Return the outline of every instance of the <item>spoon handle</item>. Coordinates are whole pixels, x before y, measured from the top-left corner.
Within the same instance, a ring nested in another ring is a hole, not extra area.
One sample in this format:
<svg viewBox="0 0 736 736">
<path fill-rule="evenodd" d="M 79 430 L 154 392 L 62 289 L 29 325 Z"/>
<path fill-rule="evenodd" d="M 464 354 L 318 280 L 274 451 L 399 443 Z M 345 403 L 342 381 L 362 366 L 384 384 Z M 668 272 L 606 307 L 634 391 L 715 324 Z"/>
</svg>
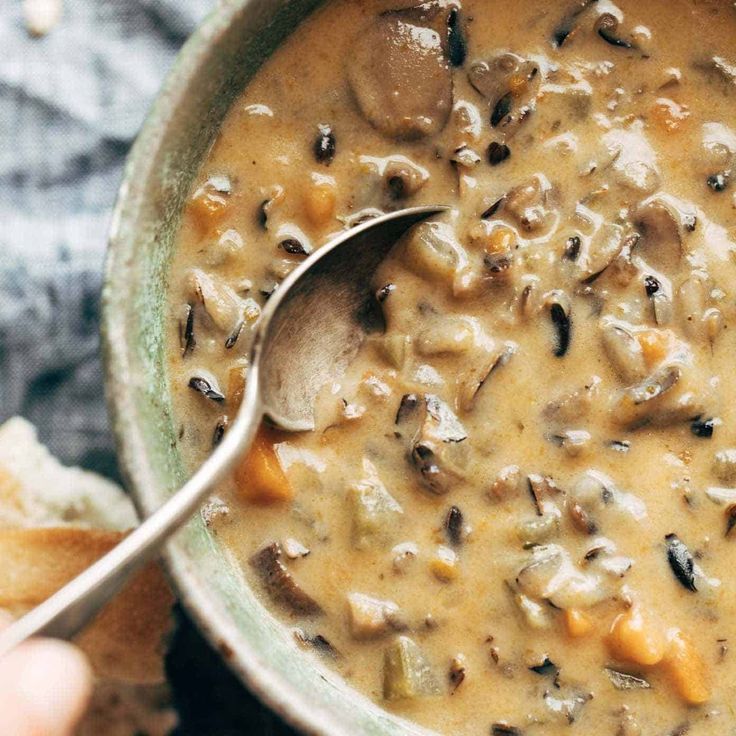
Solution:
<svg viewBox="0 0 736 736">
<path fill-rule="evenodd" d="M 0 658 L 30 636 L 46 636 L 67 639 L 72 638 L 84 628 L 123 586 L 132 574 L 156 555 L 165 541 L 190 518 L 215 485 L 244 453 L 252 442 L 262 417 L 258 386 L 258 372 L 256 364 L 249 371 L 244 399 L 234 422 L 218 447 L 187 482 L 158 509 L 104 556 L 38 606 L 20 618 L 0 633 Z"/>
</svg>

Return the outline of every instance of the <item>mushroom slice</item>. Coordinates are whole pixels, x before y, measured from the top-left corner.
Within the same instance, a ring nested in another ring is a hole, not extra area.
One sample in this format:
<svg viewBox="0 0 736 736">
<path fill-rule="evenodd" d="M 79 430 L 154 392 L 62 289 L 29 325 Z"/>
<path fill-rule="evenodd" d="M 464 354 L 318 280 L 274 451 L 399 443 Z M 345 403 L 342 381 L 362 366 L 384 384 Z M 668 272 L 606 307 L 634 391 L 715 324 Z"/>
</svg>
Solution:
<svg viewBox="0 0 736 736">
<path fill-rule="evenodd" d="M 569 553 L 558 544 L 548 544 L 534 547 L 530 558 L 521 569 L 516 578 L 516 582 L 522 592 L 538 600 L 547 600 L 559 608 L 589 607 L 611 597 L 614 592 L 611 582 L 605 580 L 596 572 L 580 572 L 572 562 Z"/>
<path fill-rule="evenodd" d="M 538 516 L 549 515 L 560 518 L 561 514 L 557 501 L 564 496 L 564 493 L 550 476 L 543 476 L 539 474 L 529 474 L 527 477 L 528 488 L 533 502 L 536 508 Z"/>
<path fill-rule="evenodd" d="M 433 394 L 407 394 L 402 399 L 397 413 L 396 424 L 402 436 L 410 438 L 409 445 L 410 460 L 420 475 L 423 485 L 434 494 L 443 495 L 449 491 L 453 483 L 460 479 L 459 458 L 455 447 L 467 438 L 466 430 L 446 403 Z"/>
<path fill-rule="evenodd" d="M 625 382 L 630 383 L 641 381 L 646 377 L 648 370 L 642 347 L 635 335 L 635 328 L 627 322 L 621 321 L 605 316 L 600 323 L 601 338 L 607 355 L 617 373 Z"/>
<path fill-rule="evenodd" d="M 230 286 L 205 273 L 199 269 L 193 269 L 188 275 L 188 287 L 190 292 L 203 306 L 205 311 L 217 328 L 230 336 L 244 319 L 245 303 Z"/>
<path fill-rule="evenodd" d="M 692 338 L 703 340 L 714 337 L 711 321 L 715 317 L 720 315 L 720 310 L 710 306 L 711 302 L 710 296 L 712 287 L 711 281 L 707 273 L 701 270 L 696 270 L 681 284 L 677 292 L 678 298 L 677 302 L 680 315 L 680 321 L 687 335 Z"/>
<path fill-rule="evenodd" d="M 264 584 L 269 595 L 272 599 L 294 613 L 306 616 L 320 614 L 322 610 L 318 603 L 298 585 L 289 571 L 281 560 L 282 554 L 281 544 L 273 543 L 263 548 L 253 555 L 249 561 L 251 566 Z"/>
<path fill-rule="evenodd" d="M 614 260 L 622 250 L 625 240 L 624 228 L 614 223 L 602 221 L 591 237 L 581 238 L 581 246 L 575 261 L 578 280 L 584 283 L 590 283 L 600 276 L 603 272 Z"/>
<path fill-rule="evenodd" d="M 615 394 L 611 409 L 613 418 L 620 424 L 635 427 L 650 422 L 662 425 L 695 417 L 702 409 L 702 405 L 693 393 L 686 391 L 668 401 L 673 391 L 683 376 L 683 366 L 673 361 L 663 364 L 639 383 L 621 390 Z"/>
<path fill-rule="evenodd" d="M 539 64 L 531 59 L 524 58 L 506 50 L 487 61 L 477 61 L 472 64 L 468 76 L 471 85 L 481 94 L 490 101 L 490 120 L 492 127 L 502 130 L 507 136 L 512 135 L 535 108 L 541 77 Z"/>
<path fill-rule="evenodd" d="M 554 29 L 551 36 L 552 45 L 557 48 L 562 47 L 567 40 L 574 34 L 577 29 L 581 15 L 598 0 L 579 0 L 561 19 Z"/>
<path fill-rule="evenodd" d="M 610 45 L 624 49 L 633 49 L 638 48 L 633 41 L 622 36 L 619 31 L 620 19 L 614 13 L 608 12 L 604 12 L 599 16 L 594 25 L 594 29 L 601 39 Z"/>
<path fill-rule="evenodd" d="M 358 160 L 360 168 L 377 176 L 383 180 L 385 190 L 390 199 L 396 200 L 408 198 L 417 193 L 426 183 L 429 179 L 429 172 L 404 155 L 394 155 L 383 158 L 363 155 Z"/>
<path fill-rule="evenodd" d="M 430 7 L 437 3 L 427 3 L 417 8 L 390 12 L 377 16 L 368 28 L 360 31 L 351 47 L 348 63 L 348 80 L 359 107 L 365 118 L 384 135 L 397 139 L 415 139 L 435 134 L 444 128 L 450 114 L 452 103 L 452 78 L 450 65 L 446 56 L 442 34 L 433 28 Z"/>
<path fill-rule="evenodd" d="M 675 269 L 682 255 L 686 236 L 695 230 L 697 223 L 697 210 L 693 205 L 666 193 L 658 193 L 642 201 L 634 212 L 634 222 L 644 231 L 644 236 L 636 248 L 650 264 L 659 270 L 672 273 Z"/>
<path fill-rule="evenodd" d="M 489 340 L 491 344 L 479 348 L 476 352 L 474 359 L 469 360 L 469 367 L 458 376 L 457 387 L 457 408 L 463 411 L 469 411 L 473 409 L 478 393 L 492 372 L 498 368 L 506 365 L 517 351 L 518 345 L 511 341 L 500 344 Z"/>
<path fill-rule="evenodd" d="M 474 281 L 475 273 L 467 252 L 458 241 L 453 226 L 444 222 L 424 222 L 412 229 L 403 242 L 402 258 L 410 269 L 429 280 L 449 282 L 454 295 L 459 296 L 467 293 Z"/>
<path fill-rule="evenodd" d="M 634 494 L 624 492 L 619 489 L 610 477 L 597 470 L 588 470 L 574 481 L 569 490 L 567 499 L 569 511 L 575 507 L 579 507 L 585 512 L 583 517 L 590 520 L 602 521 L 613 513 L 623 513 L 639 521 L 646 517 L 646 505 Z M 574 517 L 577 512 L 573 511 L 573 521 L 580 521 Z M 590 528 L 583 529 L 591 534 Z"/>
<path fill-rule="evenodd" d="M 736 160 L 736 133 L 730 128 L 721 123 L 707 122 L 702 125 L 702 135 L 701 144 L 697 154 L 697 164 L 708 174 L 732 169 Z"/>
</svg>

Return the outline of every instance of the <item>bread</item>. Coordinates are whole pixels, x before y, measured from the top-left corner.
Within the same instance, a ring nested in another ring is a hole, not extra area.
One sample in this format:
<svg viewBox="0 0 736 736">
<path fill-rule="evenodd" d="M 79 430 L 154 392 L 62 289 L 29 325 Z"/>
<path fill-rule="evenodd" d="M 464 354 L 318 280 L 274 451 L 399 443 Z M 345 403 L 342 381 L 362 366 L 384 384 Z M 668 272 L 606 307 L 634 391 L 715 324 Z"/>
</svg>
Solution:
<svg viewBox="0 0 736 736">
<path fill-rule="evenodd" d="M 34 426 L 23 418 L 13 417 L 0 426 L 0 526 L 16 527 L 73 525 L 90 528 L 124 530 L 137 525 L 137 517 L 131 501 L 117 485 L 96 474 L 76 468 L 65 467 L 39 442 Z"/>
<path fill-rule="evenodd" d="M 137 522 L 132 502 L 117 485 L 93 473 L 61 465 L 38 440 L 34 426 L 18 416 L 0 425 L 0 608 L 18 616 L 37 605 L 117 544 Z M 165 681 L 164 656 L 172 624 L 171 609 L 175 599 L 157 563 L 147 565 L 77 638 L 77 643 L 88 654 L 98 680 L 92 704 L 78 734 L 108 733 L 123 736 L 146 733 L 152 736 L 167 734 L 177 722 L 175 712 L 169 707 L 170 695 Z"/>
<path fill-rule="evenodd" d="M 79 636 L 77 642 L 87 654 L 98 677 L 127 683 L 150 684 L 164 681 L 163 660 L 173 598 L 157 564 L 148 564 L 100 614 L 93 624 Z M 124 533 L 66 527 L 61 528 L 1 529 L 0 537 L 0 607 L 18 615 L 39 604 L 123 539 Z"/>
</svg>

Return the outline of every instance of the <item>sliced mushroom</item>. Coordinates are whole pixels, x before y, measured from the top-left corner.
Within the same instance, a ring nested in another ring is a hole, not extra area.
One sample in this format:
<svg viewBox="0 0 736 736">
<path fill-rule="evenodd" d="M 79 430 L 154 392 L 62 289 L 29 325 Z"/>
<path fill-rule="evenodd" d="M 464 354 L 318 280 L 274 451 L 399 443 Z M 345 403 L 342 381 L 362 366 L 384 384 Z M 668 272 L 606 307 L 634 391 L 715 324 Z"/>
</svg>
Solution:
<svg viewBox="0 0 736 736">
<path fill-rule="evenodd" d="M 571 560 L 568 552 L 558 544 L 548 544 L 534 547 L 529 558 L 517 575 L 516 582 L 522 592 L 537 600 L 547 600 L 559 608 L 588 607 L 596 604 L 611 597 L 615 591 L 612 583 L 606 581 L 596 572 L 583 572 L 577 569 Z"/>
<path fill-rule="evenodd" d="M 249 561 L 251 566 L 263 583 L 270 597 L 276 602 L 282 605 L 293 613 L 305 616 L 318 615 L 322 610 L 318 603 L 301 588 L 281 560 L 282 554 L 281 546 L 277 543 L 272 543 L 263 548 L 252 556 Z"/>
<path fill-rule="evenodd" d="M 641 381 L 646 377 L 648 370 L 642 347 L 634 332 L 634 327 L 628 323 L 605 316 L 600 323 L 600 329 L 603 345 L 607 355 L 617 373 L 625 382 L 630 383 Z"/>
<path fill-rule="evenodd" d="M 542 76 L 537 62 L 507 51 L 499 54 L 487 61 L 478 61 L 472 64 L 468 76 L 471 85 L 490 102 L 490 119 L 491 125 L 509 136 L 514 134 L 520 125 L 534 110 Z"/>
<path fill-rule="evenodd" d="M 707 122 L 702 125 L 702 134 L 701 143 L 697 153 L 696 164 L 701 171 L 708 175 L 732 169 L 736 163 L 736 132 L 722 123 Z"/>
<path fill-rule="evenodd" d="M 408 444 L 410 460 L 420 475 L 423 485 L 433 493 L 440 495 L 448 492 L 453 484 L 461 477 L 456 448 L 457 445 L 467 438 L 467 432 L 450 408 L 438 397 L 432 394 L 416 395 L 410 394 L 403 397 L 397 414 L 396 425 L 401 434 L 409 440 Z"/>
<path fill-rule="evenodd" d="M 572 259 L 574 261 L 577 280 L 586 283 L 590 283 L 603 273 L 619 254 L 625 242 L 625 232 L 622 226 L 604 220 L 597 215 L 595 216 L 596 228 L 592 235 L 579 237 L 581 242 L 576 258 Z"/>
<path fill-rule="evenodd" d="M 217 328 L 229 336 L 243 320 L 245 306 L 244 302 L 231 287 L 220 280 L 207 274 L 199 269 L 193 269 L 188 275 L 188 287 L 191 295 L 203 305 L 205 311 Z"/>
<path fill-rule="evenodd" d="M 580 530 L 589 533 L 595 533 L 601 524 L 605 523 L 606 518 L 612 515 L 624 515 L 639 521 L 646 517 L 646 505 L 634 494 L 621 491 L 608 476 L 598 470 L 588 470 L 576 479 L 569 488 L 566 502 L 573 521 Z"/>
<path fill-rule="evenodd" d="M 444 128 L 450 113 L 452 102 L 452 81 L 451 68 L 446 54 L 447 10 L 441 3 L 429 2 L 417 8 L 387 12 L 376 17 L 367 29 L 361 29 L 351 47 L 348 62 L 348 79 L 360 109 L 365 118 L 384 135 L 398 139 L 414 139 L 437 133 Z M 434 28 L 441 13 L 444 24 L 444 34 Z"/>
<path fill-rule="evenodd" d="M 624 424 L 633 425 L 656 418 L 658 409 L 662 398 L 675 387 L 682 377 L 682 367 L 672 363 L 665 363 L 658 368 L 640 382 L 618 392 L 614 398 L 612 409 L 612 415 L 619 422 Z"/>
<path fill-rule="evenodd" d="M 426 183 L 429 179 L 429 173 L 424 167 L 420 166 L 404 155 L 397 154 L 382 158 L 364 155 L 360 156 L 358 162 L 361 169 L 381 179 L 387 196 L 391 200 L 399 200 L 409 198 L 418 192 Z"/>
<path fill-rule="evenodd" d="M 455 230 L 450 224 L 442 222 L 428 222 L 420 224 L 411 230 L 403 245 L 402 257 L 405 262 L 412 270 L 432 281 L 443 281 L 449 284 L 455 296 L 463 295 L 471 288 L 477 276 L 470 262 L 467 252 L 458 241 Z"/>
<path fill-rule="evenodd" d="M 560 517 L 561 513 L 559 505 L 563 498 L 564 493 L 550 476 L 545 476 L 535 473 L 527 476 L 528 489 L 538 514 L 540 516 L 547 514 L 553 516 Z"/>
<path fill-rule="evenodd" d="M 680 286 L 677 293 L 677 303 L 681 323 L 686 333 L 689 337 L 705 341 L 709 336 L 708 315 L 712 313 L 710 306 L 710 293 L 711 289 L 710 280 L 707 273 L 701 270 L 695 270 Z"/>
<path fill-rule="evenodd" d="M 466 412 L 472 410 L 475 404 L 478 394 L 492 372 L 508 363 L 517 351 L 518 346 L 512 342 L 501 343 L 490 341 L 485 345 L 478 346 L 469 357 L 467 363 L 468 367 L 459 374 L 457 380 L 457 395 L 456 404 L 458 409 Z"/>
<path fill-rule="evenodd" d="M 634 212 L 635 223 L 643 229 L 644 236 L 637 246 L 637 250 L 650 265 L 665 273 L 674 273 L 682 255 L 685 241 L 688 234 L 694 231 L 697 225 L 697 211 L 694 206 L 666 193 L 658 193 L 642 201 Z"/>
</svg>

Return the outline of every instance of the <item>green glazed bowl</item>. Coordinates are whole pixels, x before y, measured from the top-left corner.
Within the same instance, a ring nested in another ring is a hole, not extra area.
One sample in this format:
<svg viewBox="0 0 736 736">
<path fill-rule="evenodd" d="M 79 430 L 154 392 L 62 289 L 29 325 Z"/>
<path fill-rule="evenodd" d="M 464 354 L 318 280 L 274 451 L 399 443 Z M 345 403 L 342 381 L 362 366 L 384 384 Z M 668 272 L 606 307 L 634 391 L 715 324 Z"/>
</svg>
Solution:
<svg viewBox="0 0 736 736">
<path fill-rule="evenodd" d="M 167 376 L 164 337 L 168 268 L 183 202 L 193 178 L 206 154 L 231 103 L 264 60 L 321 0 L 224 0 L 183 48 L 129 156 L 111 226 L 103 296 L 102 334 L 108 399 L 122 470 L 142 516 L 152 513 L 185 479 L 184 467 L 177 450 Z M 171 578 L 182 602 L 207 637 L 249 689 L 299 730 L 309 734 L 355 736 L 427 733 L 381 710 L 296 645 L 291 632 L 270 615 L 198 515 L 168 543 L 164 555 Z"/>
</svg>

